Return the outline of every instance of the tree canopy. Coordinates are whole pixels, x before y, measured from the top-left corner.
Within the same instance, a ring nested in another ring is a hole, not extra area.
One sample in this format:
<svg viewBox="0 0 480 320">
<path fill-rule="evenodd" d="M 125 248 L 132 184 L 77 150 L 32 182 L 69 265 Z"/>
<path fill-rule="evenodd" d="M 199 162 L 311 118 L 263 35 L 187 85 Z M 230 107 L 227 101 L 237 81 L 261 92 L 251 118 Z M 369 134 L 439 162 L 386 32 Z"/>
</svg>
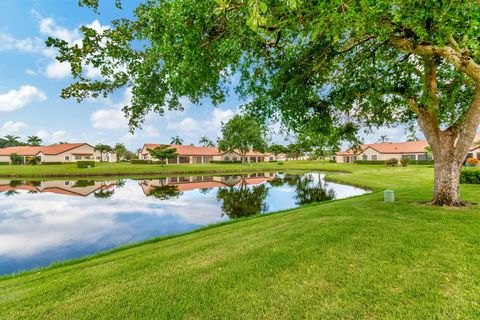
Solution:
<svg viewBox="0 0 480 320">
<path fill-rule="evenodd" d="M 235 115 L 232 119 L 222 126 L 221 133 L 222 131 L 222 137 L 218 142 L 218 147 L 220 151 L 229 152 L 239 152 L 242 156 L 242 162 L 244 162 L 246 153 L 250 151 L 265 152 L 267 149 L 267 143 L 265 139 L 267 133 L 267 129 L 263 124 L 256 121 L 253 117 L 246 115 Z"/>
<path fill-rule="evenodd" d="M 176 148 L 172 148 L 168 145 L 160 145 L 153 149 L 147 149 L 147 150 L 153 158 L 159 159 L 160 160 L 164 160 L 166 164 L 167 163 L 169 159 L 174 158 L 178 156 L 177 150 Z"/>
<path fill-rule="evenodd" d="M 196 104 L 209 97 L 214 105 L 224 101 L 233 75 L 241 76 L 235 91 L 248 102 L 243 108 L 259 119 L 271 119 L 280 121 L 291 130 L 322 136 L 325 145 L 335 146 L 339 139 L 356 140 L 358 128 L 399 124 L 418 124 L 425 135 L 439 164 L 436 170 L 434 202 L 440 204 L 458 204 L 458 171 L 473 140 L 480 120 L 480 49 L 478 36 L 480 29 L 480 5 L 478 1 L 356 0 L 318 0 L 314 1 L 292 0 L 229 0 L 166 0 L 162 1 L 147 1 L 136 8 L 133 19 L 113 20 L 111 29 L 100 32 L 82 26 L 83 43 L 70 44 L 60 39 L 49 39 L 46 44 L 59 48 L 59 60 L 69 62 L 76 82 L 62 91 L 62 97 L 82 100 L 90 96 L 107 95 L 120 88 L 132 87 L 132 104 L 123 108 L 132 127 L 139 126 L 148 112 L 181 109 L 180 97 L 186 97 Z M 102 79 L 89 79 L 84 71 L 85 64 L 101 69 Z M 98 0 L 80 0 L 81 4 L 98 9 Z"/>
</svg>

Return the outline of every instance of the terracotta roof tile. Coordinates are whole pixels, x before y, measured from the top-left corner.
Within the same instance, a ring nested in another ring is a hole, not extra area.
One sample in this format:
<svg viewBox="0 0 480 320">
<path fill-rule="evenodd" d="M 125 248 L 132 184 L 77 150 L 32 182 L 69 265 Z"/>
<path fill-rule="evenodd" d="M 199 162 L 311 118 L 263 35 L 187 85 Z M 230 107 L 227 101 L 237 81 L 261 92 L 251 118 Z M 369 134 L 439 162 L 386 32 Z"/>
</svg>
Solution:
<svg viewBox="0 0 480 320">
<path fill-rule="evenodd" d="M 47 146 L 40 146 L 36 147 L 32 146 L 25 146 L 11 147 L 0 149 L 0 156 L 8 156 L 13 153 L 17 153 L 18 155 L 25 156 L 34 156 L 40 153 L 47 155 L 57 155 L 84 145 L 89 145 L 85 143 L 73 143 L 71 144 L 58 144 Z"/>
<path fill-rule="evenodd" d="M 170 147 L 177 149 L 177 153 L 181 156 L 215 156 L 223 154 L 225 152 L 219 152 L 218 148 L 212 147 L 205 147 L 186 145 L 171 145 Z M 247 153 L 247 156 L 266 156 L 271 154 L 265 153 L 267 154 L 251 151 Z M 147 150 L 148 149 L 154 149 L 161 144 L 145 144 L 143 149 Z M 146 152 L 142 154 L 148 154 Z"/>
</svg>

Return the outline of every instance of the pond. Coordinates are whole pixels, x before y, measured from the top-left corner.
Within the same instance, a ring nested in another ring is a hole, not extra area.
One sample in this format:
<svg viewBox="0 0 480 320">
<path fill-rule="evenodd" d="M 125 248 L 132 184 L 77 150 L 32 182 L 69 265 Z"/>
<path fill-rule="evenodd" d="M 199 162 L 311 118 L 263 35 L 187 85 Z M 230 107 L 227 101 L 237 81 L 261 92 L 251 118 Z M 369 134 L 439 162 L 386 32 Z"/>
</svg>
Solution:
<svg viewBox="0 0 480 320">
<path fill-rule="evenodd" d="M 325 181 L 322 173 L 291 174 L 287 173 L 255 173 L 240 175 L 164 177 L 155 179 L 98 181 L 94 180 L 72 180 L 40 181 L 0 180 L 0 274 L 7 274 L 48 265 L 52 263 L 97 253 L 116 247 L 157 237 L 189 231 L 207 225 L 231 219 L 292 208 L 309 203 L 360 195 L 369 191 L 354 187 Z"/>
</svg>

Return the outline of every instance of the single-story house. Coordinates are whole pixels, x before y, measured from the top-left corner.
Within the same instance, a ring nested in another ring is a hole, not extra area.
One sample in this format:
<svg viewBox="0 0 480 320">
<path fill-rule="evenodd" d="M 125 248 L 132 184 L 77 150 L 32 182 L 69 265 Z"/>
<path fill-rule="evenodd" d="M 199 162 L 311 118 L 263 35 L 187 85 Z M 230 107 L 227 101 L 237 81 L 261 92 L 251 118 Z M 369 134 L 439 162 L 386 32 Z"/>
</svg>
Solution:
<svg viewBox="0 0 480 320">
<path fill-rule="evenodd" d="M 426 147 L 428 147 L 428 142 L 424 140 L 422 141 L 400 142 L 401 143 L 386 142 L 382 143 L 368 144 L 361 145 L 357 150 L 351 149 L 345 151 L 337 152 L 335 155 L 335 161 L 338 163 L 353 163 L 357 160 L 386 160 L 394 158 L 399 160 L 403 159 L 414 160 L 431 160 L 432 156 L 425 151 Z M 478 146 L 472 146 L 466 158 L 476 158 L 480 160 L 480 145 Z M 480 135 L 477 135 L 474 141 L 480 141 Z"/>
<path fill-rule="evenodd" d="M 213 161 L 241 161 L 242 157 L 240 153 L 236 152 L 222 152 L 217 149 L 219 148 L 211 147 L 201 147 L 189 145 L 170 145 L 171 148 L 175 148 L 178 155 L 176 158 L 168 159 L 168 164 L 207 164 Z M 246 155 L 246 162 L 250 162 L 254 163 L 261 162 L 267 162 L 275 160 L 275 158 L 272 154 L 266 153 L 261 153 L 253 151 L 249 151 Z M 160 144 L 145 144 L 140 151 L 139 155 L 139 159 L 146 160 L 154 160 L 148 150 L 150 149 L 154 149 Z"/>
<path fill-rule="evenodd" d="M 167 177 L 159 179 L 149 180 L 144 180 L 139 183 L 145 195 L 149 195 L 151 191 L 155 188 L 169 185 L 170 186 L 176 186 L 178 191 L 186 191 L 198 189 L 205 189 L 223 187 L 229 187 L 240 186 L 241 184 L 252 185 L 257 185 L 273 179 L 275 178 L 276 174 L 271 172 L 267 172 L 265 173 L 256 173 L 240 175 L 210 176 L 201 176 Z"/>
<path fill-rule="evenodd" d="M 4 148 L 0 149 L 0 162 L 11 162 L 10 157 L 11 154 L 17 154 L 22 157 L 26 158 L 31 157 L 38 157 L 41 163 L 61 162 L 64 163 L 74 162 L 84 160 L 90 160 L 108 162 L 115 162 L 117 161 L 115 153 L 105 153 L 101 156 L 100 152 L 94 150 L 94 147 L 87 143 L 72 143 L 70 144 L 58 144 L 47 146 L 21 146 Z"/>
<path fill-rule="evenodd" d="M 17 191 L 27 191 L 37 193 L 52 193 L 60 195 L 73 196 L 86 197 L 98 191 L 112 189 L 116 186 L 116 182 L 96 181 L 88 181 L 88 183 L 79 183 L 79 181 L 21 181 L 17 183 L 13 183 L 9 180 L 0 180 L 0 192 Z"/>
<path fill-rule="evenodd" d="M 410 142 L 402 142 L 398 143 L 388 142 L 362 145 L 357 149 L 350 149 L 345 151 L 337 152 L 335 155 L 335 161 L 338 163 L 353 163 L 357 160 L 387 160 L 393 158 L 415 160 L 427 160 L 432 158 L 427 153 L 425 149 L 428 145 L 427 141 L 412 141 Z"/>
</svg>

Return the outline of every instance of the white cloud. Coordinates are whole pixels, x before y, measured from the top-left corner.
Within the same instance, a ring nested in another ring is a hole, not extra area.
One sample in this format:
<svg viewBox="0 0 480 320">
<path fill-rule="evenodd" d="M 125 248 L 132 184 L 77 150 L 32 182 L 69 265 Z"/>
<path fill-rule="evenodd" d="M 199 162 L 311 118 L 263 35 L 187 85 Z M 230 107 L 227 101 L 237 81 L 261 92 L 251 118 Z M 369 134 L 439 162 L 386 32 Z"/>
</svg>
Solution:
<svg viewBox="0 0 480 320">
<path fill-rule="evenodd" d="M 67 42 L 71 45 L 75 44 L 82 48 L 82 37 L 79 28 L 69 29 L 56 23 L 54 19 L 50 17 L 46 18 L 42 18 L 38 12 L 33 12 L 34 16 L 40 19 L 40 24 L 39 28 L 41 34 L 61 39 Z M 71 68 L 68 62 L 60 62 L 56 60 L 52 60 L 48 65 L 44 73 L 47 77 L 55 79 L 63 79 L 70 75 Z M 91 78 L 97 78 L 101 77 L 101 70 L 90 65 L 85 65 L 85 76 Z M 100 33 L 110 28 L 110 26 L 101 24 L 98 20 L 95 20 L 86 26 L 95 30 Z M 54 59 L 57 54 L 57 50 L 53 48 L 43 48 L 43 54 L 47 57 Z"/>
<path fill-rule="evenodd" d="M 61 140 L 71 140 L 66 131 L 62 130 L 58 130 L 58 131 L 53 132 L 50 137 L 50 140 L 56 142 L 60 141 Z"/>
<path fill-rule="evenodd" d="M 113 130 L 118 129 L 127 128 L 128 124 L 126 120 L 122 111 L 118 109 L 101 109 L 92 113 L 91 118 L 92 126 L 97 129 L 104 129 Z"/>
<path fill-rule="evenodd" d="M 25 71 L 27 75 L 34 76 L 38 75 L 37 74 L 37 72 L 31 69 L 26 69 Z"/>
<path fill-rule="evenodd" d="M 46 139 L 50 137 L 50 135 L 46 130 L 42 129 L 42 130 L 37 131 L 35 135 L 42 139 L 42 140 Z"/>
<path fill-rule="evenodd" d="M 200 127 L 197 121 L 190 117 L 188 117 L 179 122 L 168 122 L 167 127 L 167 129 L 171 129 L 180 131 L 181 132 L 194 132 L 199 131 Z"/>
<path fill-rule="evenodd" d="M 38 38 L 33 38 L 17 39 L 11 35 L 7 33 L 1 32 L 0 35 L 0 51 L 14 50 L 18 50 L 24 52 L 39 52 L 45 47 L 42 39 Z"/>
<path fill-rule="evenodd" d="M 56 79 L 62 79 L 68 77 L 70 74 L 71 69 L 69 63 L 65 62 L 60 62 L 56 60 L 53 60 L 47 67 L 45 71 L 45 75 L 49 78 Z"/>
<path fill-rule="evenodd" d="M 225 123 L 229 120 L 235 115 L 234 111 L 229 109 L 225 110 L 222 110 L 218 108 L 215 108 L 212 113 L 212 119 L 206 123 L 207 127 L 210 131 L 214 131 L 219 132 L 223 123 Z"/>
<path fill-rule="evenodd" d="M 41 102 L 47 99 L 45 93 L 34 86 L 28 85 L 23 85 L 17 90 L 13 89 L 4 94 L 0 94 L 0 112 L 9 112 L 14 111 L 34 102 Z"/>
<path fill-rule="evenodd" d="M 15 134 L 19 132 L 23 129 L 27 127 L 27 124 L 23 122 L 20 122 L 8 121 L 4 123 L 0 129 L 0 133 L 3 137 L 3 135 L 11 134 Z"/>
<path fill-rule="evenodd" d="M 57 25 L 53 18 L 49 17 L 50 18 L 41 18 L 40 23 L 40 33 L 49 36 L 61 39 L 71 44 L 80 39 L 80 35 L 77 29 L 70 30 L 62 26 Z"/>
<path fill-rule="evenodd" d="M 143 128 L 143 133 L 144 131 L 145 136 L 150 137 L 158 137 L 160 134 L 158 130 L 152 125 L 148 125 Z"/>
</svg>

